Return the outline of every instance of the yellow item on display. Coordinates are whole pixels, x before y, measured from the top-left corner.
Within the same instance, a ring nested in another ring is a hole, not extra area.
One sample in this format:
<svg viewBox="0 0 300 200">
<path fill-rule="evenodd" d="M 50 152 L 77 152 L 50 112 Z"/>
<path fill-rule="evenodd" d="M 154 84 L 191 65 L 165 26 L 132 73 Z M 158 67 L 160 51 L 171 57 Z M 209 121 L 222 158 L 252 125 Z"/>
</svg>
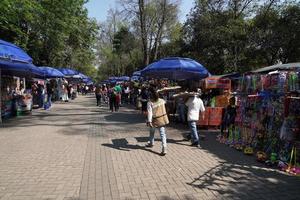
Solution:
<svg viewBox="0 0 300 200">
<path fill-rule="evenodd" d="M 244 150 L 244 154 L 248 155 L 252 155 L 254 152 L 253 153 L 253 148 L 251 147 L 246 147 Z"/>
</svg>

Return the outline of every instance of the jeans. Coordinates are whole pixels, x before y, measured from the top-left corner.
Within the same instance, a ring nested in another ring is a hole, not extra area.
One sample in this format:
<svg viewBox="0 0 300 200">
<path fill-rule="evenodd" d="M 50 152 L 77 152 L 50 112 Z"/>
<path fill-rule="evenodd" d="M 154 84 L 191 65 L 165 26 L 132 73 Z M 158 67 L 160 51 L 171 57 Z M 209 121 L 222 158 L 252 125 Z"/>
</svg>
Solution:
<svg viewBox="0 0 300 200">
<path fill-rule="evenodd" d="M 42 108 L 43 108 L 44 104 L 44 95 L 43 94 L 39 94 L 38 96 L 39 100 L 39 107 Z"/>
<path fill-rule="evenodd" d="M 167 142 L 165 130 L 165 127 L 160 127 L 157 129 L 159 129 L 161 140 L 162 148 L 166 148 L 167 146 Z M 149 137 L 150 144 L 154 145 L 152 144 L 154 144 L 154 139 L 155 129 L 157 128 L 153 127 L 150 127 L 150 139 Z"/>
<path fill-rule="evenodd" d="M 100 105 L 101 107 L 101 95 L 96 95 L 97 105 L 98 107 Z"/>
<path fill-rule="evenodd" d="M 197 128 L 196 121 L 189 121 L 188 123 L 191 131 L 191 135 L 192 143 L 197 142 L 199 143 L 199 137 L 197 132 Z"/>
<path fill-rule="evenodd" d="M 47 99 L 48 97 L 47 101 L 50 108 L 52 104 L 52 99 L 51 101 L 52 97 L 52 94 L 48 94 Z"/>
<path fill-rule="evenodd" d="M 178 104 L 178 108 L 177 106 L 179 117 L 179 121 L 184 123 L 186 121 L 185 106 L 184 104 Z"/>
</svg>

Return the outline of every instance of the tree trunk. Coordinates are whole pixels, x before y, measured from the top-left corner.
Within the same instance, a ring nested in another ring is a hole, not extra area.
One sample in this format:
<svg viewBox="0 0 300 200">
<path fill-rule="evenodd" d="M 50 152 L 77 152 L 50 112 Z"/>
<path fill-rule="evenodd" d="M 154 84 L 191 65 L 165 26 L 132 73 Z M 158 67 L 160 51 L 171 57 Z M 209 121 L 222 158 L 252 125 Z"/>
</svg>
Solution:
<svg viewBox="0 0 300 200">
<path fill-rule="evenodd" d="M 163 0 L 162 7 L 162 14 L 160 22 L 158 24 L 158 28 L 157 33 L 154 44 L 154 60 L 157 60 L 158 51 L 159 45 L 161 41 L 162 33 L 165 22 L 167 12 L 166 14 L 166 6 L 167 0 Z"/>
<path fill-rule="evenodd" d="M 143 50 L 143 62 L 145 66 L 149 64 L 149 55 L 148 50 L 147 35 L 146 31 L 145 16 L 145 10 L 144 12 L 145 7 L 144 0 L 140 0 L 138 1 L 139 9 L 139 16 L 140 24 L 141 34 Z"/>
</svg>

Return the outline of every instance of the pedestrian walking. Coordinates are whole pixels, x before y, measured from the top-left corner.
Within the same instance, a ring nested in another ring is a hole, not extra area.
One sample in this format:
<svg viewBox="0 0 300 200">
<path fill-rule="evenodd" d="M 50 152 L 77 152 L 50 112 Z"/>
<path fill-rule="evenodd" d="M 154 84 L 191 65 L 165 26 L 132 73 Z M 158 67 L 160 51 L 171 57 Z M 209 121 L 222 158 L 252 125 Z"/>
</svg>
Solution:
<svg viewBox="0 0 300 200">
<path fill-rule="evenodd" d="M 101 98 L 102 94 L 101 96 L 102 91 L 100 90 L 102 90 L 100 86 L 97 86 L 95 92 L 96 99 L 97 103 L 97 106 L 101 106 Z"/>
<path fill-rule="evenodd" d="M 203 102 L 200 98 L 198 94 L 196 94 L 188 98 L 187 102 L 185 104 L 188 108 L 188 114 L 187 118 L 191 133 L 192 146 L 199 146 L 200 148 L 199 138 L 197 130 L 197 122 L 199 119 L 199 112 L 201 113 L 201 117 L 204 118 L 204 114 L 205 108 Z M 196 90 L 197 91 L 192 91 L 194 92 L 198 91 Z"/>
<path fill-rule="evenodd" d="M 129 104 L 130 100 L 129 101 L 130 97 L 130 89 L 128 85 L 126 87 L 125 85 L 124 92 L 124 103 Z"/>
<path fill-rule="evenodd" d="M 118 107 L 119 109 L 117 99 L 118 92 L 114 89 L 116 88 L 111 88 L 109 92 L 109 103 L 111 112 L 118 111 Z"/>
<path fill-rule="evenodd" d="M 140 100 L 141 98 L 142 110 L 142 114 L 145 116 L 147 116 L 147 105 L 149 98 L 149 93 L 146 87 L 142 87 L 141 95 L 139 96 L 141 96 Z"/>
<path fill-rule="evenodd" d="M 237 112 L 236 111 L 235 103 L 235 99 L 233 96 L 229 101 L 229 105 L 227 106 L 225 110 L 223 120 L 222 118 L 221 131 L 221 136 L 228 138 L 229 134 L 229 132 L 228 134 L 230 128 L 234 130 L 235 128 L 235 120 Z M 226 131 L 225 135 L 224 136 L 224 131 Z"/>
<path fill-rule="evenodd" d="M 161 151 L 161 155 L 164 156 L 167 152 L 167 139 L 166 134 L 165 127 L 169 122 L 168 117 L 166 112 L 165 103 L 166 103 L 163 99 L 159 98 L 159 93 L 158 95 L 157 91 L 150 87 L 149 91 L 150 97 L 150 101 L 148 101 L 147 106 L 147 124 L 150 128 L 150 134 L 148 143 L 145 147 L 153 147 L 154 143 L 154 137 L 156 128 L 158 129 L 160 133 L 162 150 Z"/>
<path fill-rule="evenodd" d="M 47 92 L 47 100 L 49 108 L 51 107 L 52 103 L 52 98 L 54 91 L 53 86 L 49 83 L 46 84 Z"/>
</svg>

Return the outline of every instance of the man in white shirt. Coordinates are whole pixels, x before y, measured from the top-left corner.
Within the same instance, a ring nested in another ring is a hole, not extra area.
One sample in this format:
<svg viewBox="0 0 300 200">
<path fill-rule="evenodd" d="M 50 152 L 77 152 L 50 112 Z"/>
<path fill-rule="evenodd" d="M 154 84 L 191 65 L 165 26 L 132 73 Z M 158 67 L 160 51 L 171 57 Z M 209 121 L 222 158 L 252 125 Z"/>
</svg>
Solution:
<svg viewBox="0 0 300 200">
<path fill-rule="evenodd" d="M 197 122 L 199 119 L 199 112 L 201 112 L 201 117 L 204 118 L 204 114 L 205 108 L 203 102 L 199 97 L 199 96 L 195 94 L 194 96 L 190 97 L 189 98 L 185 104 L 188 108 L 188 116 L 187 118 L 188 122 L 191 132 L 192 146 L 199 146 L 199 137 L 197 131 Z"/>
</svg>

